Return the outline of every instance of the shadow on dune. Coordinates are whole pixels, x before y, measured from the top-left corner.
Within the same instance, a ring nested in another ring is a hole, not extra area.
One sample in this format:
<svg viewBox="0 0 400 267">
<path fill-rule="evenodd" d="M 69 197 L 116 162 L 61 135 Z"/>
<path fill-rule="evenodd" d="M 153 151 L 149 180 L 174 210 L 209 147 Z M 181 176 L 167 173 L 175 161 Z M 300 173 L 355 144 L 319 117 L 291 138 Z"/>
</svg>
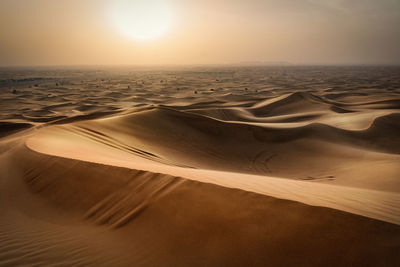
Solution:
<svg viewBox="0 0 400 267">
<path fill-rule="evenodd" d="M 33 125 L 29 123 L 25 123 L 11 122 L 0 121 L 0 137 L 5 137 L 5 136 L 13 134 L 19 131 L 27 129 L 33 126 Z"/>
</svg>

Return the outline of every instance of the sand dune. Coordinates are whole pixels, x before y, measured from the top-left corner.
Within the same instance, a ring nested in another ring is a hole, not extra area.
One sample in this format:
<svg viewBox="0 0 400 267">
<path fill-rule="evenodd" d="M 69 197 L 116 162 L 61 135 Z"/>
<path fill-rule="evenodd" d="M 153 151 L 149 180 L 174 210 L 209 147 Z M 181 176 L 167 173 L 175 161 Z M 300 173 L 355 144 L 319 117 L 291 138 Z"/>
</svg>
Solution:
<svg viewBox="0 0 400 267">
<path fill-rule="evenodd" d="M 1 234 L 3 242 L 0 248 L 1 265 L 32 264 L 39 263 L 45 265 L 56 262 L 60 264 L 97 265 L 101 266 L 138 264 L 142 265 L 233 264 L 237 265 L 250 264 L 261 265 L 266 262 L 276 265 L 317 265 L 329 263 L 362 265 L 400 262 L 396 253 L 399 242 L 400 228 L 394 225 L 331 209 L 304 205 L 299 203 L 176 177 L 131 169 L 114 167 L 44 155 L 28 150 L 21 144 L 14 144 L 12 148 L 2 155 L 2 162 L 8 165 L 7 169 L 2 168 L 2 207 Z M 243 244 L 251 244 L 244 251 Z"/>
<path fill-rule="evenodd" d="M 20 73 L 17 79 L 1 78 L 0 87 L 13 86 L 14 91 L 0 91 L 2 97 L 0 131 L 0 266 L 26 265 L 167 266 L 207 265 L 314 266 L 336 265 L 369 266 L 400 266 L 398 251 L 400 247 L 400 96 L 397 69 L 354 68 L 269 68 L 257 67 L 150 71 L 86 72 L 82 81 L 82 71 Z"/>
<path fill-rule="evenodd" d="M 299 127 L 288 126 L 280 128 L 249 124 L 226 122 L 168 108 L 143 109 L 126 115 L 62 126 L 62 130 L 94 142 L 119 149 L 134 155 L 173 165 L 195 168 L 276 176 L 305 180 L 313 180 L 335 184 L 398 192 L 399 186 L 398 174 L 400 170 L 398 152 L 400 147 L 397 132 L 399 119 L 397 114 L 389 114 L 373 120 L 369 128 L 362 130 L 350 131 L 318 123 L 313 123 Z M 56 131 L 46 135 L 42 140 L 51 139 L 61 133 Z M 56 142 L 68 143 L 69 136 Z M 381 130 L 386 133 L 384 139 L 381 134 Z M 378 179 L 378 171 L 383 177 Z"/>
</svg>

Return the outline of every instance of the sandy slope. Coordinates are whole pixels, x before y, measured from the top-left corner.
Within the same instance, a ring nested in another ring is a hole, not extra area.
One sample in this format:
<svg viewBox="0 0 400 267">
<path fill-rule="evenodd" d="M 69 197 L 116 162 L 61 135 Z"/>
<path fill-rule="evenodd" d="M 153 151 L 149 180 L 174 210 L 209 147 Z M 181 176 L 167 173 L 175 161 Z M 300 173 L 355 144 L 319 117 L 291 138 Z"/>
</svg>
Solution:
<svg viewBox="0 0 400 267">
<path fill-rule="evenodd" d="M 54 126 L 40 130 L 27 140 L 27 146 L 33 150 L 47 154 L 97 163 L 161 173 L 169 175 L 182 177 L 193 180 L 235 188 L 271 196 L 303 202 L 307 204 L 334 208 L 394 223 L 400 224 L 400 195 L 396 192 L 381 191 L 361 188 L 335 185 L 328 183 L 318 183 L 319 180 L 315 181 L 292 180 L 256 175 L 223 171 L 210 170 L 177 166 L 173 163 L 148 152 L 144 153 L 139 149 L 125 149 L 121 143 L 107 142 L 103 139 L 98 139 L 94 136 L 83 135 L 75 126 L 68 125 L 66 126 Z M 376 181 L 371 181 L 372 186 L 378 183 L 385 183 L 384 179 Z M 359 179 L 365 183 L 369 182 L 368 177 L 363 177 Z M 212 147 L 207 147 L 203 144 L 204 152 L 210 151 Z M 366 164 L 364 168 L 372 168 Z M 393 163 L 394 168 L 399 167 Z M 362 174 L 362 169 L 357 173 Z M 399 188 L 393 186 L 394 190 Z"/>
<path fill-rule="evenodd" d="M 400 227 L 395 225 L 327 208 L 308 206 L 300 203 L 171 176 L 56 157 L 37 153 L 26 148 L 22 142 L 2 144 L 1 163 L 8 167 L 1 169 L 1 208 L 0 234 L 2 241 L 0 248 L 0 265 L 34 264 L 45 265 L 56 263 L 67 265 L 75 264 L 108 266 L 113 265 L 218 265 L 222 264 L 239 265 L 257 264 L 290 265 L 352 264 L 357 265 L 396 264 L 400 262 L 397 252 L 400 241 Z"/>
<path fill-rule="evenodd" d="M 368 126 L 352 130 L 344 129 L 310 119 L 302 126 L 286 123 L 265 124 L 255 125 L 250 122 L 226 121 L 184 111 L 168 108 L 146 108 L 132 111 L 128 114 L 52 128 L 41 132 L 45 137 L 39 139 L 56 144 L 69 142 L 78 138 L 86 140 L 95 146 L 117 149 L 121 152 L 170 165 L 272 176 L 303 180 L 309 180 L 338 185 L 396 192 L 400 191 L 400 180 L 398 176 L 400 172 L 400 138 L 398 134 L 400 130 L 400 115 L 390 110 L 383 110 L 387 113 L 377 117 L 373 111 L 357 119 L 353 116 L 348 120 L 346 113 L 336 117 L 336 121 L 346 121 L 350 124 L 357 125 L 357 120 L 368 121 Z M 75 158 L 73 155 L 64 155 L 64 146 L 59 149 L 50 149 L 47 153 Z M 92 151 L 80 159 L 93 160 Z M 61 136 L 61 141 L 55 140 Z M 103 150 L 98 147 L 92 149 Z M 270 104 L 265 104 L 265 109 Z"/>
</svg>

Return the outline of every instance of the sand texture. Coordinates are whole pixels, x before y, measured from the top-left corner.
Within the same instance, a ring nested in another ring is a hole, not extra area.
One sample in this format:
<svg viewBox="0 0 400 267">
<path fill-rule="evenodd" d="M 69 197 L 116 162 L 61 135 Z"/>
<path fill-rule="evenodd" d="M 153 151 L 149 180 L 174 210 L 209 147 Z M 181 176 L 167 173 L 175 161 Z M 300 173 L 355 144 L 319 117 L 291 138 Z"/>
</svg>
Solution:
<svg viewBox="0 0 400 267">
<path fill-rule="evenodd" d="M 195 67 L 176 69 L 117 68 L 97 69 L 3 69 L 0 74 L 0 266 L 32 265 L 93 266 L 400 266 L 400 69 L 396 67 L 287 67 Z"/>
</svg>

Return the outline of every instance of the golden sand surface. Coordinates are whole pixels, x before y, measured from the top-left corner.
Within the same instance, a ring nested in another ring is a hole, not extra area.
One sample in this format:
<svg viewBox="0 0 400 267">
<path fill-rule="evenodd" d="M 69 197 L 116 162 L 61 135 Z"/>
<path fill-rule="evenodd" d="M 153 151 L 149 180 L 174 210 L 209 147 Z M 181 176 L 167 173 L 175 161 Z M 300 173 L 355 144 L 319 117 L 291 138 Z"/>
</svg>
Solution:
<svg viewBox="0 0 400 267">
<path fill-rule="evenodd" d="M 1 72 L 0 163 L 0 266 L 31 265 L 162 266 L 213 265 L 266 266 L 400 266 L 400 78 L 400 69 L 392 67 L 193 67 L 188 69 L 140 70 L 119 69 L 97 70 L 13 70 Z"/>
</svg>

